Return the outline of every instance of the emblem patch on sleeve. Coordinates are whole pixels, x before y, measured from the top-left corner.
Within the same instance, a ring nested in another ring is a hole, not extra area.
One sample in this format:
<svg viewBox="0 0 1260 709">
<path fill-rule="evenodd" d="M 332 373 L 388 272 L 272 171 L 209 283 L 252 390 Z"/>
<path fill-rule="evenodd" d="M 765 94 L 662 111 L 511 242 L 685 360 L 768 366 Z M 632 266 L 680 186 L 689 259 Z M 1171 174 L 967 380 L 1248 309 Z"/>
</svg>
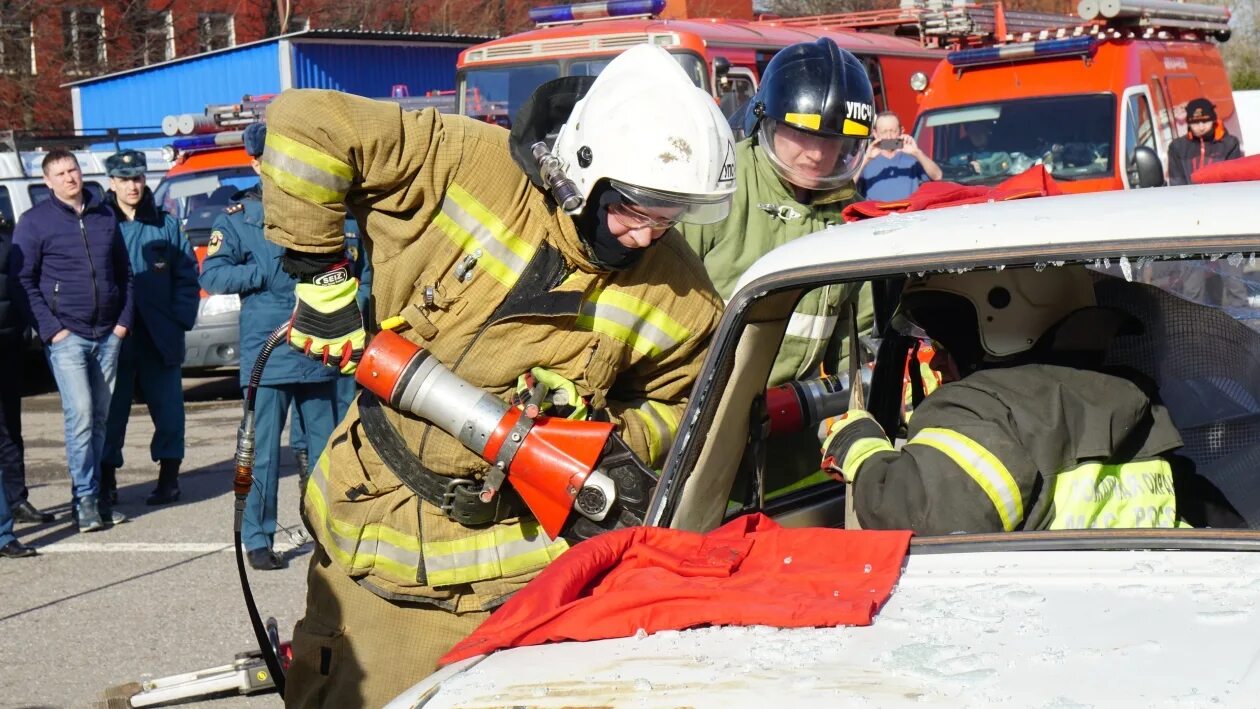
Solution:
<svg viewBox="0 0 1260 709">
<path fill-rule="evenodd" d="M 217 230 L 213 230 L 210 235 L 207 247 L 207 255 L 214 255 L 219 249 L 222 243 L 223 237 L 222 231 Z"/>
</svg>

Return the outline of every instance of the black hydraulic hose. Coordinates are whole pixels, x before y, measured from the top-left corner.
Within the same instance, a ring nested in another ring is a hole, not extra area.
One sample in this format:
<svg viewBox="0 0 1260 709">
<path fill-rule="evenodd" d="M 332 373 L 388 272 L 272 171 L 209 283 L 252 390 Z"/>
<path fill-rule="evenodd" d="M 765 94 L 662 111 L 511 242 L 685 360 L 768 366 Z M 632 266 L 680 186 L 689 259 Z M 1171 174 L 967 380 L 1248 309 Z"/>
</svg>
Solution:
<svg viewBox="0 0 1260 709">
<path fill-rule="evenodd" d="M 245 567 L 242 543 L 242 525 L 246 502 L 253 480 L 255 423 L 254 414 L 256 394 L 265 365 L 273 351 L 287 336 L 290 325 L 286 322 L 274 331 L 265 342 L 255 362 L 244 396 L 242 421 L 239 429 L 235 459 L 236 467 L 234 482 L 235 502 L 234 526 L 233 530 L 236 562 L 247 611 L 264 661 L 270 672 L 277 692 L 283 699 L 285 691 L 285 674 L 265 626 L 261 619 L 252 592 Z"/>
</svg>

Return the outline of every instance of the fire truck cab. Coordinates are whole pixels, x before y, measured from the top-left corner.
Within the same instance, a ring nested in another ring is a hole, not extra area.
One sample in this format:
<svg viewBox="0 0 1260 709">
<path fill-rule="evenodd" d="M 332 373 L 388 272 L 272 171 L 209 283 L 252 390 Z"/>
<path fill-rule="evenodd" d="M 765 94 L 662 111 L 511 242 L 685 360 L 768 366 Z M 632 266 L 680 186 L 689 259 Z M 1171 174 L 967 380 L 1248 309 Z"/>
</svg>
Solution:
<svg viewBox="0 0 1260 709">
<path fill-rule="evenodd" d="M 725 114 L 730 117 L 757 89 L 760 75 L 775 52 L 791 44 L 827 36 L 862 60 L 873 82 L 877 110 L 895 110 L 908 125 L 916 113 L 916 96 L 911 87 L 911 77 L 921 72 L 924 83 L 945 52 L 925 47 L 915 38 L 895 36 L 894 29 L 914 20 L 898 9 L 774 20 L 702 19 L 659 19 L 666 0 L 620 0 L 533 8 L 529 13 L 539 28 L 470 47 L 461 53 L 456 70 L 461 113 L 504 124 L 539 85 L 554 78 L 597 74 L 618 53 L 638 44 L 651 44 L 668 49 L 696 84 L 712 93 Z"/>
<path fill-rule="evenodd" d="M 1214 104 L 1224 128 L 1239 137 L 1239 123 L 1224 62 L 1213 40 L 1227 40 L 1229 12 L 1226 8 L 1155 0 L 1082 0 L 1077 17 L 1003 11 L 1001 5 L 970 5 L 924 10 L 921 21 L 925 34 L 941 35 L 957 47 L 936 70 L 921 97 L 914 139 L 941 166 L 945 179 L 966 184 L 993 184 L 1038 164 L 1043 165 L 1068 193 L 1164 185 L 1168 146 L 1175 137 L 1186 134 L 1185 103 L 1204 96 Z"/>
</svg>

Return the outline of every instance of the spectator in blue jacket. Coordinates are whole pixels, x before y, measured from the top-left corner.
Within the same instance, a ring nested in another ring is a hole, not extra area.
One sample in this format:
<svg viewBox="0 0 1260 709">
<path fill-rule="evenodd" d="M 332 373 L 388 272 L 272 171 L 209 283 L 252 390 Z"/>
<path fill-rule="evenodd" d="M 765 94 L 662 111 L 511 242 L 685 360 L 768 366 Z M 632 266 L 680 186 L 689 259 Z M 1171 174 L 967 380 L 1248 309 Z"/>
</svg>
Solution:
<svg viewBox="0 0 1260 709">
<path fill-rule="evenodd" d="M 73 484 L 74 506 L 80 532 L 92 532 L 126 520 L 100 492 L 100 462 L 104 447 L 105 431 L 120 344 L 132 326 L 133 310 L 131 273 L 126 249 L 113 211 L 99 199 L 84 193 L 82 172 L 74 155 L 64 150 L 50 150 L 42 162 L 43 177 L 53 196 L 28 210 L 17 223 L 9 271 L 17 277 L 26 308 L 45 347 L 46 356 L 60 392 L 65 416 L 65 441 L 69 471 Z"/>
<path fill-rule="evenodd" d="M 150 446 L 151 459 L 159 464 L 157 485 L 145 502 L 150 506 L 176 502 L 180 496 L 178 476 L 185 448 L 185 415 L 181 373 L 185 350 L 185 333 L 195 325 L 200 291 L 195 257 L 190 243 L 182 237 L 177 219 L 158 208 L 145 180 L 146 158 L 140 151 L 122 150 L 105 160 L 112 190 L 105 197 L 116 214 L 131 264 L 135 302 L 134 328 L 120 348 L 117 377 L 108 418 L 102 467 L 102 494 L 116 504 L 116 469 L 123 466 L 123 447 L 136 385 L 143 393 L 154 428 Z"/>
<path fill-rule="evenodd" d="M 255 401 L 256 443 L 254 478 L 242 523 L 242 539 L 252 568 L 267 570 L 283 568 L 287 562 L 274 551 L 278 497 L 279 459 L 284 422 L 292 402 L 302 421 L 309 450 L 322 452 L 333 430 L 337 408 L 336 371 L 286 346 L 276 347 L 265 366 Z M 231 206 L 214 221 L 200 280 L 203 289 L 216 294 L 235 293 L 241 295 L 240 330 L 240 374 L 242 387 L 246 386 L 259 353 L 268 336 L 291 317 L 296 304 L 295 294 L 296 280 L 280 268 L 284 250 L 263 237 L 263 211 L 259 186 L 234 194 Z M 245 147 L 257 172 L 265 138 L 262 124 L 254 124 L 245 133 Z"/>
</svg>

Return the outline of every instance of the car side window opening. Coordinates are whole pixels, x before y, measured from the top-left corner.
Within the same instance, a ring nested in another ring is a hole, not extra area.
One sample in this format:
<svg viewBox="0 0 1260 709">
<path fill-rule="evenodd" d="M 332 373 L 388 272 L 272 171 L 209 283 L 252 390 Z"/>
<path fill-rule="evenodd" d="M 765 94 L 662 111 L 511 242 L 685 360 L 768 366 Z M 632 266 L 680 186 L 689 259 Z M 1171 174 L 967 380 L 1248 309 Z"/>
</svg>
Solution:
<svg viewBox="0 0 1260 709">
<path fill-rule="evenodd" d="M 1126 312 L 1138 325 L 1123 331 L 1107 344 L 1103 373 L 1126 372 L 1153 384 L 1155 401 L 1165 406 L 1184 444 L 1175 451 L 1179 463 L 1208 485 L 1178 490 L 1178 508 L 1201 504 L 1200 497 L 1221 498 L 1252 528 L 1260 528 L 1260 482 L 1253 474 L 1260 466 L 1260 269 L 1251 256 L 1229 254 L 1188 259 L 1114 258 L 1089 261 L 1097 306 Z M 892 419 L 880 421 L 898 449 L 903 443 L 914 412 L 913 375 L 938 377 L 927 389 L 928 400 L 939 385 L 943 359 L 933 360 L 930 370 L 910 366 L 913 337 L 888 327 L 874 343 L 879 356 L 864 368 L 872 373 L 867 390 L 869 411 Z M 801 434 L 796 444 L 803 450 L 800 461 L 784 455 L 762 455 L 766 480 L 776 478 L 776 468 L 793 468 L 789 477 L 799 478 L 801 460 L 816 466 L 827 427 L 824 423 Z M 741 471 L 730 494 L 729 513 L 757 508 L 747 474 Z M 890 362 L 886 356 L 888 340 L 899 337 L 908 341 Z M 808 481 L 817 489 L 840 490 L 823 475 Z M 744 455 L 741 469 L 753 470 L 752 446 Z M 803 499 L 801 486 L 788 491 Z M 1136 130 L 1134 138 L 1141 144 L 1143 131 Z M 762 442 L 773 450 L 773 439 Z"/>
<path fill-rule="evenodd" d="M 751 72 L 746 69 L 732 68 L 728 74 L 719 80 L 717 88 L 719 106 L 724 116 L 729 118 L 752 97 L 756 89 L 752 77 Z"/>
<path fill-rule="evenodd" d="M 1135 93 L 1130 95 L 1127 102 L 1126 131 L 1125 135 L 1124 154 L 1125 158 L 1133 154 L 1134 149 L 1139 145 L 1148 147 L 1153 150 L 1158 150 L 1157 146 L 1151 109 L 1145 94 Z"/>
</svg>

